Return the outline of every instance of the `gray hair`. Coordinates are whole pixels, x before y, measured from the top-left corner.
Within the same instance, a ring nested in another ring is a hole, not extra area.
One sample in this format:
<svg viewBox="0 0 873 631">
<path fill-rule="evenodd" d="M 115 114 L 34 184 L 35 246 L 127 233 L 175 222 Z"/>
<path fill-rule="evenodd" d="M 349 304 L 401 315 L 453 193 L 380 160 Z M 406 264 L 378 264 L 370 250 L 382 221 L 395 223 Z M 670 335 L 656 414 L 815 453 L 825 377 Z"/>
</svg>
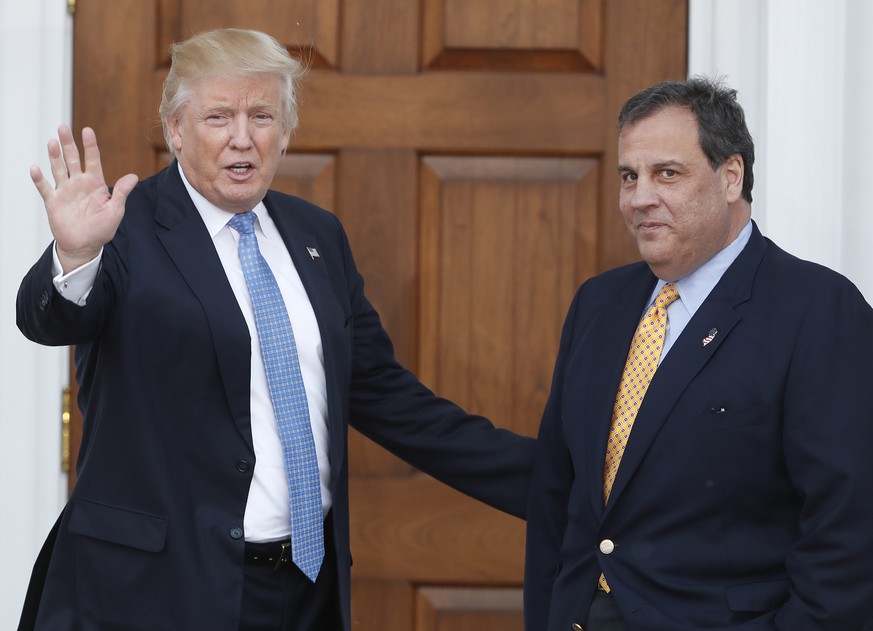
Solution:
<svg viewBox="0 0 873 631">
<path fill-rule="evenodd" d="M 752 199 L 754 152 L 754 143 L 746 123 L 743 109 L 736 99 L 737 91 L 726 87 L 721 81 L 700 76 L 696 76 L 684 81 L 665 81 L 643 90 L 626 101 L 621 110 L 617 123 L 619 133 L 629 126 L 670 106 L 686 107 L 695 114 L 699 128 L 699 144 L 714 170 L 734 155 L 739 155 L 743 159 L 744 171 L 742 197 L 751 204 Z"/>
</svg>

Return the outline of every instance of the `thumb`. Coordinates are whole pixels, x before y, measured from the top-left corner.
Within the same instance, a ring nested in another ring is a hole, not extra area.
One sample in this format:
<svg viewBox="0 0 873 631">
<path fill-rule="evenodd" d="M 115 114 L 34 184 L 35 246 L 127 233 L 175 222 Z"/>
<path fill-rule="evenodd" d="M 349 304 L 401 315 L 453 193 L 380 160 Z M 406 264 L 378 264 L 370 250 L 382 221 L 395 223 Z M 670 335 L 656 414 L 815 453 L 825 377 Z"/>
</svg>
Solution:
<svg viewBox="0 0 873 631">
<path fill-rule="evenodd" d="M 112 190 L 112 199 L 123 206 L 129 194 L 137 183 L 139 177 L 132 173 L 123 176 L 118 180 Z"/>
</svg>

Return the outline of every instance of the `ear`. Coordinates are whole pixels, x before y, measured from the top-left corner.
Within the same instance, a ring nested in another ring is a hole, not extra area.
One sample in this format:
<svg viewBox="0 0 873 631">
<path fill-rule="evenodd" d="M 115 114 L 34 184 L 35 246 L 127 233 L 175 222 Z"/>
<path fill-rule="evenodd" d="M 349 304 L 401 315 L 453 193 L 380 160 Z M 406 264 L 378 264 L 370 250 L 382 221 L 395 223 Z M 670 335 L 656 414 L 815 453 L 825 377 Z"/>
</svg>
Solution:
<svg viewBox="0 0 873 631">
<path fill-rule="evenodd" d="M 727 159 L 721 166 L 722 174 L 728 203 L 732 203 L 741 198 L 744 179 L 744 162 L 742 158 L 739 154 L 734 154 Z"/>
<path fill-rule="evenodd" d="M 179 152 L 182 147 L 182 137 L 180 127 L 180 118 L 176 116 L 167 119 L 166 123 L 170 138 L 175 152 Z"/>
</svg>

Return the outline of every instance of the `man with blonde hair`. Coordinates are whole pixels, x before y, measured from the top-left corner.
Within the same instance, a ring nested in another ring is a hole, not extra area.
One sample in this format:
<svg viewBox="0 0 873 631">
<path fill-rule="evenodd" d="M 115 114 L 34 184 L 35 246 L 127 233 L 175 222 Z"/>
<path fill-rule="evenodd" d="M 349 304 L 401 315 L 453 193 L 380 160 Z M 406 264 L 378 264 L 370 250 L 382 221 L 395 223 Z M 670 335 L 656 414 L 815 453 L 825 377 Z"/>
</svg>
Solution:
<svg viewBox="0 0 873 631">
<path fill-rule="evenodd" d="M 140 183 L 132 173 L 121 178 L 110 191 L 104 181 L 95 133 L 83 129 L 84 165 L 70 130 L 63 126 L 48 147 L 54 187 L 35 166 L 30 174 L 44 201 L 54 241 L 23 280 L 17 303 L 18 325 L 27 337 L 42 344 L 75 344 L 84 434 L 75 489 L 36 564 L 20 628 L 183 630 L 267 629 L 326 631 L 351 628 L 347 432 L 349 424 L 420 469 L 500 509 L 521 516 L 525 510 L 532 441 L 502 430 L 434 395 L 396 362 L 390 341 L 367 297 L 337 217 L 303 200 L 269 189 L 297 121 L 295 84 L 303 69 L 274 38 L 255 31 L 225 29 L 203 33 L 175 46 L 160 108 L 167 144 L 175 159 L 170 166 Z"/>
</svg>

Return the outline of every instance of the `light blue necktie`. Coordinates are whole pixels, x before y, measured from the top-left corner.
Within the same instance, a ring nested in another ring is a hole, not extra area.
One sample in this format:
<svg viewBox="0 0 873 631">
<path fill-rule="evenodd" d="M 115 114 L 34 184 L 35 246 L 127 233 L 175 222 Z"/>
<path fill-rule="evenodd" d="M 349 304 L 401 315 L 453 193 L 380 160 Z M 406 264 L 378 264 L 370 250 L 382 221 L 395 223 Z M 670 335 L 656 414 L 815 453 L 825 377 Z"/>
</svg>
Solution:
<svg viewBox="0 0 873 631">
<path fill-rule="evenodd" d="M 270 394 L 278 425 L 278 429 L 284 455 L 289 488 L 292 560 L 311 581 L 315 582 L 324 557 L 322 504 L 319 473 L 305 390 L 299 364 L 294 335 L 284 302 L 274 275 L 260 252 L 254 229 L 255 214 L 250 211 L 235 215 L 227 224 L 240 234 L 238 250 L 245 279 L 253 304 L 256 325 Z"/>
</svg>

